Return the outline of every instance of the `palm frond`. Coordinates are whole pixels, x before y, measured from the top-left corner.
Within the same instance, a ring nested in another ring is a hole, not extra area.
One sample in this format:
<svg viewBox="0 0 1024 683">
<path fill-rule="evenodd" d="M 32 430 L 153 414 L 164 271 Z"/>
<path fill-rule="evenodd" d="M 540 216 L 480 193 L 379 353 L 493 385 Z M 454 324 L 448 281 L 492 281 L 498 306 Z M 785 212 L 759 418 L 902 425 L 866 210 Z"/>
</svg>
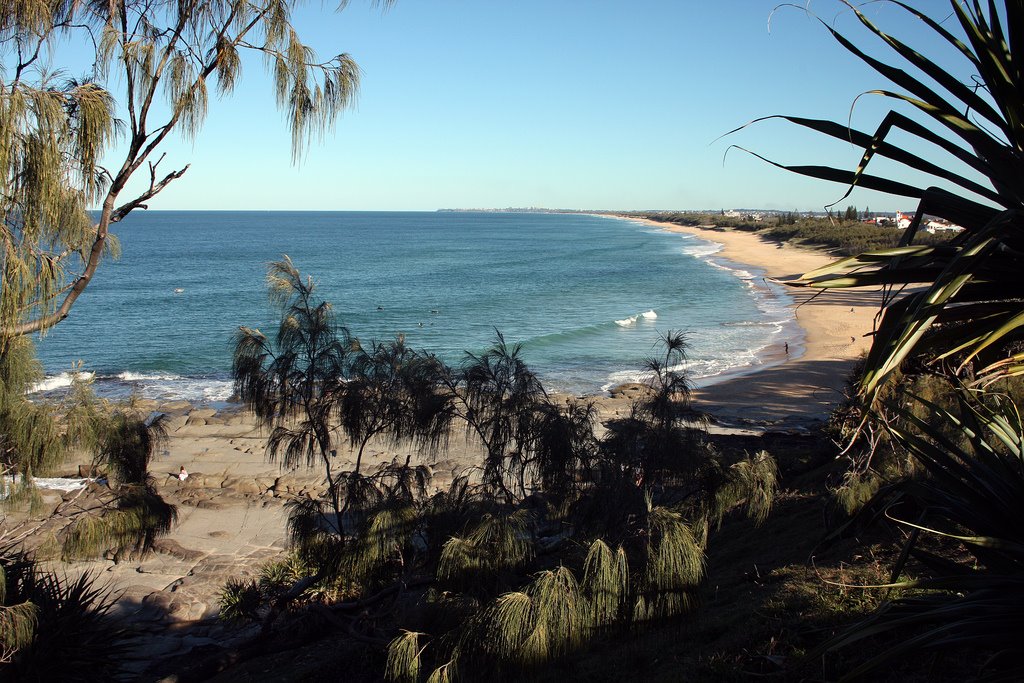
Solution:
<svg viewBox="0 0 1024 683">
<path fill-rule="evenodd" d="M 847 185 L 846 197 L 855 186 L 921 199 L 917 214 L 904 236 L 901 248 L 863 254 L 805 275 L 789 284 L 831 289 L 882 285 L 890 288 L 859 388 L 865 397 L 876 399 L 880 388 L 912 354 L 936 361 L 955 356 L 958 374 L 972 373 L 981 382 L 1024 371 L 1021 363 L 1007 360 L 1006 349 L 1024 337 L 1024 313 L 1010 283 L 1015 281 L 1023 248 L 1018 232 L 1024 217 L 1024 95 L 1024 73 L 1015 59 L 1011 34 L 1020 29 L 1002 23 L 1001 17 L 1021 17 L 1017 0 L 981 5 L 951 0 L 950 8 L 961 37 L 942 22 L 902 2 L 892 2 L 922 24 L 938 46 L 950 52 L 956 67 L 927 57 L 907 42 L 881 29 L 853 4 L 844 2 L 867 32 L 882 41 L 889 53 L 884 59 L 868 53 L 842 32 L 822 21 L 822 25 L 840 46 L 896 86 L 895 90 L 877 89 L 870 92 L 909 110 L 910 115 L 891 110 L 872 135 L 842 124 L 800 117 L 780 117 L 798 126 L 835 139 L 848 140 L 865 151 L 853 171 L 821 166 L 776 165 L 810 176 Z M 925 213 L 948 219 L 965 230 L 946 247 L 934 250 L 910 246 Z M 885 157 L 922 174 L 954 185 L 959 193 L 868 175 L 867 169 L 875 157 Z M 888 139 L 897 130 L 917 141 L 923 153 L 911 153 Z M 980 87 L 969 86 L 956 76 L 959 66 L 970 70 Z M 921 291 L 899 296 L 903 286 L 924 285 Z M 966 312 L 983 306 L 988 314 L 979 317 Z"/>
<path fill-rule="evenodd" d="M 1018 522 L 1024 497 L 1024 462 L 1020 446 L 1024 428 L 1017 408 L 1001 397 L 960 389 L 958 397 L 960 417 L 930 402 L 917 398 L 930 415 L 926 422 L 906 406 L 889 407 L 915 429 L 892 427 L 890 434 L 921 464 L 929 478 L 911 480 L 898 486 L 901 495 L 887 511 L 889 517 L 915 530 L 957 541 L 976 559 L 968 564 L 918 554 L 920 560 L 938 574 L 896 583 L 879 588 L 915 589 L 916 594 L 890 601 L 875 613 L 821 645 L 812 656 L 853 645 L 869 637 L 889 634 L 897 629 L 912 633 L 881 649 L 844 676 L 849 679 L 865 676 L 915 650 L 983 649 L 994 654 L 987 662 L 984 678 L 992 680 L 1011 680 L 1024 674 L 1016 654 L 1024 625 L 1024 540 Z M 913 521 L 901 515 L 903 500 L 912 500 L 916 518 L 923 509 L 923 519 Z M 954 430 L 963 446 L 945 434 L 944 427 Z M 914 551 L 909 545 L 903 555 Z"/>
</svg>

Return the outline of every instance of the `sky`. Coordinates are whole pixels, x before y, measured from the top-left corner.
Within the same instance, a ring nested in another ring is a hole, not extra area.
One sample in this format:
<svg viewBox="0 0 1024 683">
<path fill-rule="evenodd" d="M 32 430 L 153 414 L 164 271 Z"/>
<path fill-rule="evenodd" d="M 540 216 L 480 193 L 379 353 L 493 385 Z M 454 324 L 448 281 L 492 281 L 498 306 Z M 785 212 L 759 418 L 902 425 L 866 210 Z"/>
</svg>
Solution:
<svg viewBox="0 0 1024 683">
<path fill-rule="evenodd" d="M 872 132 L 892 102 L 859 94 L 888 83 L 836 43 L 817 19 L 798 8 L 777 7 L 777 0 L 618 0 L 522 0 L 500 3 L 487 0 L 399 0 L 386 11 L 365 0 L 352 0 L 342 12 L 314 3 L 299 8 L 294 21 L 304 41 L 323 58 L 350 52 L 363 70 L 357 106 L 341 115 L 333 131 L 308 149 L 299 165 L 291 162 L 290 136 L 259 58 L 245 61 L 241 83 L 230 98 L 211 97 L 207 121 L 195 140 L 169 139 L 161 171 L 192 164 L 188 172 L 149 204 L 152 209 L 217 210 L 432 210 L 440 208 L 536 207 L 607 210 L 760 208 L 817 211 L 844 195 L 842 186 L 795 176 L 732 147 L 736 144 L 783 163 L 829 164 L 854 169 L 861 151 L 778 121 L 762 122 L 723 138 L 724 134 L 759 117 L 781 113 L 837 120 Z M 928 44 L 923 31 L 892 6 L 875 2 L 864 9 L 874 20 Z M 860 190 L 840 203 L 880 211 L 913 208 L 915 202 Z M 854 18 L 835 0 L 815 0 L 810 8 L 826 22 L 856 30 Z M 886 49 L 864 38 L 881 56 Z"/>
</svg>

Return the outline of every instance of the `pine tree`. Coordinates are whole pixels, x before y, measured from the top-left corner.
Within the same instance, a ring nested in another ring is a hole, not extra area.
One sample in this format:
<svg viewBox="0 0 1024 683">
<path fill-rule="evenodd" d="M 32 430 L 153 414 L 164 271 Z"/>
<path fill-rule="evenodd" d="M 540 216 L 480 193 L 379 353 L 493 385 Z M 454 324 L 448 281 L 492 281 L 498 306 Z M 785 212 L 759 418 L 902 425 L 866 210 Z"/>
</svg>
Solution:
<svg viewBox="0 0 1024 683">
<path fill-rule="evenodd" d="M 210 94 L 229 95 L 240 80 L 244 52 L 258 56 L 272 74 L 278 106 L 286 112 L 295 160 L 307 144 L 330 127 L 341 111 L 352 104 L 359 82 L 359 69 L 347 53 L 322 61 L 302 42 L 290 18 L 297 3 L 293 0 L 203 0 L 191 3 L 155 4 L 128 0 L 99 3 L 54 3 L 43 0 L 27 0 L 0 7 L 0 209 L 3 213 L 3 250 L 0 256 L 0 341 L 33 332 L 43 332 L 63 320 L 94 276 L 105 254 L 117 251 L 110 227 L 146 204 L 187 171 L 188 165 L 161 172 L 163 144 L 172 133 L 195 139 L 209 107 Z M 91 72 L 76 80 L 46 68 L 67 44 L 96 46 Z M 114 138 L 125 134 L 124 157 L 101 166 Z M 148 188 L 125 193 L 129 181 L 139 173 L 149 173 Z M 86 211 L 91 205 L 100 207 L 95 218 Z"/>
</svg>

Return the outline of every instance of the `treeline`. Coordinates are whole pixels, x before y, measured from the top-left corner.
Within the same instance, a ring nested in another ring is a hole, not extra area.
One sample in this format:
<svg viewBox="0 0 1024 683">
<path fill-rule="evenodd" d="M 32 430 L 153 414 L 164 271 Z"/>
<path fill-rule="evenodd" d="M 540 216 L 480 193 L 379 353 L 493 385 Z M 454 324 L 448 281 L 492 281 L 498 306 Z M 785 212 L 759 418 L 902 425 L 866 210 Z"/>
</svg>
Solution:
<svg viewBox="0 0 1024 683">
<path fill-rule="evenodd" d="M 643 218 L 693 227 L 710 225 L 721 228 L 728 228 L 759 233 L 768 238 L 782 242 L 790 242 L 827 249 L 840 256 L 851 256 L 867 251 L 896 247 L 904 232 L 894 227 L 870 224 L 846 218 L 809 217 L 790 212 L 771 215 L 758 219 L 751 215 L 727 216 L 722 214 L 691 212 L 655 212 L 636 215 Z M 919 231 L 914 240 L 915 244 L 926 245 L 944 243 L 949 237 Z"/>
</svg>

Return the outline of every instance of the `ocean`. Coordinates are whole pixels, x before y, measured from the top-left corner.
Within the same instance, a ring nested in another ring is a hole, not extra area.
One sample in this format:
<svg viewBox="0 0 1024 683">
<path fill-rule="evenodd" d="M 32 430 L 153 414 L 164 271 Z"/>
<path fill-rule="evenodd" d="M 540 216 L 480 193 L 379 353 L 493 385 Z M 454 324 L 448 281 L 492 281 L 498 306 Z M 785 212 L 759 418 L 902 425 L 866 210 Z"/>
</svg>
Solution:
<svg viewBox="0 0 1024 683">
<path fill-rule="evenodd" d="M 798 348 L 801 335 L 789 309 L 790 297 L 778 286 L 764 281 L 762 273 L 718 257 L 718 245 L 686 235 L 668 233 L 636 221 L 578 214 L 455 212 L 135 212 L 114 228 L 123 249 L 120 260 L 107 259 L 67 319 L 38 341 L 37 350 L 48 377 L 37 388 L 49 392 L 67 385 L 74 366 L 93 374 L 98 395 L 119 398 L 135 392 L 145 398 L 219 404 L 231 398 L 230 366 L 233 334 L 241 324 L 272 333 L 277 325 L 264 288 L 267 264 L 287 253 L 303 274 L 314 277 L 319 295 L 333 304 L 340 322 L 361 340 L 385 340 L 401 333 L 412 347 L 432 351 L 451 364 L 486 349 L 499 329 L 508 341 L 523 343 L 523 357 L 549 390 L 596 395 L 619 383 L 641 379 L 640 365 L 657 350 L 660 335 L 673 329 L 686 332 L 689 345 L 686 372 L 699 384 L 763 367 L 785 341 Z"/>
</svg>

